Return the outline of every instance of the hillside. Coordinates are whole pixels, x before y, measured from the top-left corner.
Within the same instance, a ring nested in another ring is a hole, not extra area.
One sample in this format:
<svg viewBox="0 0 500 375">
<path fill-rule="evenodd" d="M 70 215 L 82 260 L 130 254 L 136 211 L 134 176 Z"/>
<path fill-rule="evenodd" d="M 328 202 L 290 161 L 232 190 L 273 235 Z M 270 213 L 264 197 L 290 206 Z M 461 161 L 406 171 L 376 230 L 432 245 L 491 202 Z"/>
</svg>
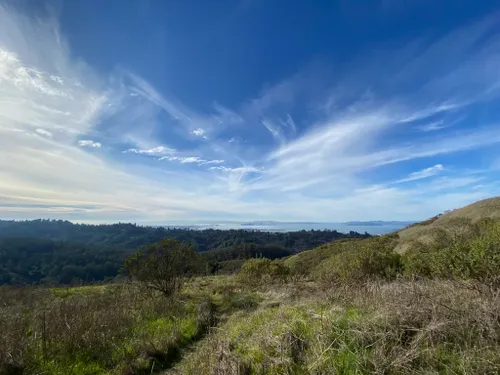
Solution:
<svg viewBox="0 0 500 375">
<path fill-rule="evenodd" d="M 442 231 L 449 232 L 455 232 L 466 228 L 483 220 L 500 218 L 500 196 L 479 201 L 465 207 L 456 209 L 434 217 L 424 221 L 412 224 L 407 227 L 392 234 L 393 238 L 393 248 L 396 252 L 401 254 L 406 252 L 417 243 L 432 244 L 442 235 Z M 313 250 L 305 251 L 287 258 L 286 264 L 293 268 L 305 273 L 312 272 L 319 272 L 319 268 L 321 264 L 335 254 L 343 252 L 352 247 L 364 246 L 371 243 L 374 239 L 343 239 L 330 244 L 325 244 Z"/>
<path fill-rule="evenodd" d="M 169 241 L 161 242 L 134 256 L 123 267 L 132 282 L 117 281 L 103 285 L 66 288 L 0 287 L 0 330 L 4 338 L 0 342 L 0 374 L 92 375 L 189 375 L 367 374 L 500 374 L 500 219 L 495 208 L 496 200 L 486 200 L 412 226 L 399 233 L 365 238 L 343 238 L 297 254 L 273 245 L 242 244 L 204 252 L 184 251 L 189 242 Z M 94 263 L 101 257 L 112 265 L 113 252 L 96 252 L 90 244 L 68 249 L 67 243 L 44 239 L 5 239 L 0 242 L 12 247 L 11 260 L 3 264 L 4 272 L 16 271 L 15 265 L 26 260 L 30 267 L 16 277 L 38 278 L 49 269 L 50 277 L 57 276 L 58 268 L 49 267 L 56 251 L 67 251 L 69 265 L 77 269 L 84 261 L 79 253 L 94 257 Z M 209 276 L 204 273 L 225 263 L 232 274 Z M 85 277 L 92 277 L 91 269 L 79 269 Z M 178 273 L 192 266 L 200 272 Z M 178 246 L 182 253 L 170 253 L 172 246 Z M 167 289 L 157 289 L 157 285 L 177 285 Z M 407 246 L 404 252 L 397 252 L 402 243 Z M 243 254 L 252 259 L 234 259 Z M 419 235 L 409 239 L 412 230 Z M 41 248 L 31 255 L 33 246 Z"/>
<path fill-rule="evenodd" d="M 421 222 L 413 224 L 404 229 L 385 236 L 363 239 L 344 239 L 320 246 L 315 249 L 292 255 L 285 260 L 285 264 L 295 272 L 314 277 L 319 277 L 323 274 L 328 273 L 328 269 L 336 266 L 335 262 L 342 263 L 354 254 L 360 254 L 363 249 L 378 247 L 380 242 L 384 242 L 383 251 L 393 252 L 407 260 L 412 257 L 419 258 L 423 253 L 430 254 L 430 252 L 445 253 L 444 248 L 455 242 L 461 242 L 465 244 L 469 241 L 480 241 L 478 238 L 483 232 L 496 229 L 495 224 L 500 216 L 500 198 L 496 197 L 479 201 L 465 207 L 457 209 Z M 431 255 L 421 257 L 420 262 L 425 263 L 431 261 Z"/>
<path fill-rule="evenodd" d="M 187 277 L 176 294 L 167 297 L 136 278 L 134 283 L 114 283 L 106 285 L 65 288 L 0 287 L 0 330 L 4 338 L 0 342 L 0 374 L 93 375 L 189 375 L 255 375 L 398 374 L 496 374 L 500 373 L 500 235 L 500 221 L 479 219 L 474 221 L 459 216 L 461 231 L 456 231 L 455 217 L 447 223 L 447 230 L 438 231 L 437 241 L 432 246 L 415 240 L 403 255 L 393 251 L 401 239 L 398 233 L 362 239 L 343 239 L 282 259 L 254 258 L 246 261 L 237 275 Z M 146 277 L 164 270 L 149 262 Z M 219 260 L 231 258 L 231 254 L 224 249 L 213 256 Z"/>
<path fill-rule="evenodd" d="M 411 225 L 408 227 L 397 232 L 401 238 L 415 238 L 426 235 L 431 230 L 439 228 L 447 228 L 455 221 L 458 219 L 467 219 L 474 223 L 482 219 L 491 218 L 493 219 L 500 218 L 500 197 L 496 197 L 492 198 L 486 199 L 474 203 L 464 207 L 455 209 L 425 221 Z"/>
</svg>

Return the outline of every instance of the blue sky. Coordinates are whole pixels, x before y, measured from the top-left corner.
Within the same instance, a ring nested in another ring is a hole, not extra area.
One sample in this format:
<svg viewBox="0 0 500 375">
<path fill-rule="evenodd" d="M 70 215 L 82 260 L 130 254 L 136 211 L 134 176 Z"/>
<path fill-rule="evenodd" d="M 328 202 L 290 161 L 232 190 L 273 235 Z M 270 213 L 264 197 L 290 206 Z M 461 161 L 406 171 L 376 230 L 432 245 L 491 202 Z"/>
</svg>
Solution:
<svg viewBox="0 0 500 375">
<path fill-rule="evenodd" d="M 0 0 L 0 217 L 13 219 L 47 217 L 89 222 L 131 221 L 141 223 L 234 220 L 326 221 L 371 220 L 417 220 L 488 197 L 499 195 L 500 148 L 500 5 L 493 1 L 435 1 L 419 0 L 338 1 L 226 0 L 215 1 L 111 0 L 70 1 Z"/>
</svg>

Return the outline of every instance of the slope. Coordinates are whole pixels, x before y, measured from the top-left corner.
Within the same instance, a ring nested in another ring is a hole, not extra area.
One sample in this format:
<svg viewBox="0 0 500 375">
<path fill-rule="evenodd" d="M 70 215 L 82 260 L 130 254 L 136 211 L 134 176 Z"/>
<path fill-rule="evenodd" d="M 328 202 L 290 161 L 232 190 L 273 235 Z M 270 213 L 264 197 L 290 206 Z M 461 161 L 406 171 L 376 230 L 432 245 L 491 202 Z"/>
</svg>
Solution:
<svg viewBox="0 0 500 375">
<path fill-rule="evenodd" d="M 448 230 L 461 222 L 465 222 L 476 223 L 482 219 L 491 218 L 500 218 L 500 197 L 495 197 L 476 202 L 467 206 L 460 208 L 441 214 L 422 222 L 411 225 L 404 229 L 397 232 L 402 240 L 401 246 L 408 240 L 418 240 L 422 242 L 429 242 L 433 240 L 436 230 L 441 229 Z"/>
</svg>

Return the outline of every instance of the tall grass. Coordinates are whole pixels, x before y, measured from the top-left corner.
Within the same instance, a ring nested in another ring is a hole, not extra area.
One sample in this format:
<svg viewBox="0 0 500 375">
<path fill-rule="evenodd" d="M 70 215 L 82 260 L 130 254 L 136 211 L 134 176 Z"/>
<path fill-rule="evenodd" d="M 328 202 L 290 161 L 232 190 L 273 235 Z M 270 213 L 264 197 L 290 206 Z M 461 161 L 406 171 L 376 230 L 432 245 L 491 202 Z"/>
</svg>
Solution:
<svg viewBox="0 0 500 375">
<path fill-rule="evenodd" d="M 214 313 L 210 299 L 185 296 L 183 300 L 174 301 L 156 296 L 145 295 L 140 289 L 126 285 L 111 285 L 106 287 L 58 290 L 13 288 L 0 288 L 0 299 L 3 305 L 0 309 L 0 374 L 16 374 L 18 370 L 26 374 L 118 374 L 149 373 L 154 366 L 158 369 L 170 366 L 178 354 L 179 349 L 203 335 L 213 323 Z"/>
<path fill-rule="evenodd" d="M 191 280 L 175 299 L 139 289 L 134 285 L 123 284 L 57 289 L 0 287 L 0 375 L 36 374 L 60 375 L 107 374 L 113 375 L 168 374 L 218 375 L 249 374 L 496 374 L 500 373 L 500 222 L 488 220 L 472 223 L 466 220 L 448 221 L 449 227 L 435 230 L 432 241 L 412 241 L 405 254 L 396 254 L 393 250 L 400 239 L 395 235 L 336 243 L 285 260 L 254 259 L 246 262 L 237 277 L 202 277 Z"/>
<path fill-rule="evenodd" d="M 284 296 L 279 307 L 264 307 L 252 312 L 235 314 L 198 350 L 183 362 L 182 373 L 203 375 L 214 374 L 436 374 L 494 374 L 500 372 L 500 298 L 477 285 L 453 282 L 421 281 L 395 281 L 390 283 L 372 282 L 336 289 L 328 294 L 312 296 L 296 301 Z"/>
</svg>

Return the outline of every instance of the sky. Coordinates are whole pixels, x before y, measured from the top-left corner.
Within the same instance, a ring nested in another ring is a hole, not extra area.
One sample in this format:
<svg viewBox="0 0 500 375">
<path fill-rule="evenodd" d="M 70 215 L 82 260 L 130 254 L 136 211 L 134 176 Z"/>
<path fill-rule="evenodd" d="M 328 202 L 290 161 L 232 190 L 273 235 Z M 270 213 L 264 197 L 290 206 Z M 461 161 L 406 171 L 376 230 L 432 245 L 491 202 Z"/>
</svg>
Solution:
<svg viewBox="0 0 500 375">
<path fill-rule="evenodd" d="M 258 0 L 171 1 L 163 0 L 0 0 L 0 219 L 54 218 L 83 222 L 133 222 L 146 224 L 266 220 L 334 222 L 356 220 L 420 220 L 500 193 L 500 4 L 496 1 L 440 0 L 306 1 Z"/>
</svg>

